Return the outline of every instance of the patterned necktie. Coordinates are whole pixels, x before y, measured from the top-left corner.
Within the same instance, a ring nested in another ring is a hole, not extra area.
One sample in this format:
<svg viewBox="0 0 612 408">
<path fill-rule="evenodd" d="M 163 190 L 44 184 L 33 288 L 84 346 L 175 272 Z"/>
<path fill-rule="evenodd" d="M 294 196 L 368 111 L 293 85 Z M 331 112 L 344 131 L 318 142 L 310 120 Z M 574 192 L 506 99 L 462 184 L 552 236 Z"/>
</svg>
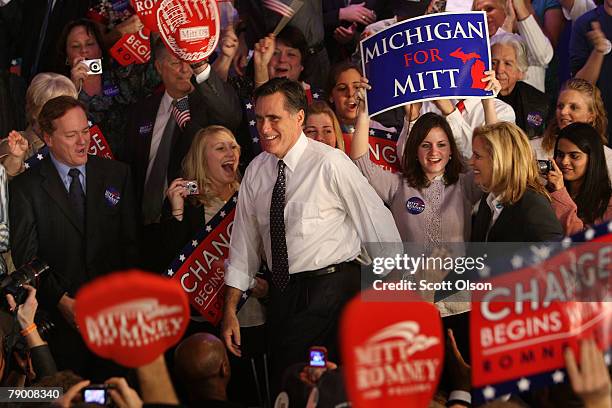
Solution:
<svg viewBox="0 0 612 408">
<path fill-rule="evenodd" d="M 188 97 L 186 96 L 182 98 L 173 102 L 172 107 L 172 114 L 177 123 L 181 129 L 184 129 L 186 125 L 191 119 L 190 114 Z"/>
<path fill-rule="evenodd" d="M 270 208 L 270 228 L 272 267 L 272 281 L 277 288 L 282 291 L 286 288 L 289 282 L 289 275 L 287 245 L 286 241 L 284 217 L 285 199 L 286 184 L 285 175 L 285 164 L 282 160 L 278 160 L 278 175 L 276 183 L 273 190 Z"/>
<path fill-rule="evenodd" d="M 70 200 L 74 207 L 77 217 L 82 225 L 85 226 L 85 195 L 79 177 L 81 173 L 77 168 L 71 168 L 68 173 L 71 178 L 71 182 L 69 188 L 69 196 Z"/>
</svg>

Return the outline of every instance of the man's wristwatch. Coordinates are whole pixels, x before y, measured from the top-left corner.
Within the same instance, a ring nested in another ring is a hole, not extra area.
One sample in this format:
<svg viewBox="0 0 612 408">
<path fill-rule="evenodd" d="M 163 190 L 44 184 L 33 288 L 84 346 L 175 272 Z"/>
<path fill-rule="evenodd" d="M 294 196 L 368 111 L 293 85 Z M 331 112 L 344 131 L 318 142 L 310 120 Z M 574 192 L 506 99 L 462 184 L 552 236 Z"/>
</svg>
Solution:
<svg viewBox="0 0 612 408">
<path fill-rule="evenodd" d="M 611 44 L 610 40 L 606 40 L 606 49 L 601 53 L 604 55 L 605 55 L 609 54 L 612 50 L 612 42 Z"/>
</svg>

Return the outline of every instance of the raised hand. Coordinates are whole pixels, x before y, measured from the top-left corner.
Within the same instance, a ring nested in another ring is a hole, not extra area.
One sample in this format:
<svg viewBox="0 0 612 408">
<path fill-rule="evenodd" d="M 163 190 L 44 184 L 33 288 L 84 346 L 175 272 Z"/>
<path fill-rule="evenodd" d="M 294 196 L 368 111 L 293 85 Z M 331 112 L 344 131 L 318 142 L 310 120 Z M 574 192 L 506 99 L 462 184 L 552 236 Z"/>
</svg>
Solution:
<svg viewBox="0 0 612 408">
<path fill-rule="evenodd" d="M 339 10 L 339 20 L 345 21 L 367 25 L 372 23 L 376 21 L 376 16 L 375 12 L 365 7 L 365 2 L 357 4 L 352 4 Z"/>
<path fill-rule="evenodd" d="M 24 160 L 28 147 L 28 142 L 19 132 L 12 130 L 8 136 L 9 154 L 15 158 L 22 160 Z"/>
<path fill-rule="evenodd" d="M 594 49 L 603 54 L 609 52 L 610 46 L 610 41 L 606 37 L 602 30 L 599 21 L 592 21 L 591 24 L 592 30 L 586 34 Z"/>
</svg>

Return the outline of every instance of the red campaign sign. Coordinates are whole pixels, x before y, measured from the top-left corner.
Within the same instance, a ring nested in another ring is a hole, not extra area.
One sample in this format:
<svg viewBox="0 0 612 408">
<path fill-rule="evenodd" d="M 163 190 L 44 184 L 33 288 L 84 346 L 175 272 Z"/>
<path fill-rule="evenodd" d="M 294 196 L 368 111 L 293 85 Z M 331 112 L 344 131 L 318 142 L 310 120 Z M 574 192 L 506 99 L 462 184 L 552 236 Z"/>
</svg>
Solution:
<svg viewBox="0 0 612 408">
<path fill-rule="evenodd" d="M 88 154 L 108 159 L 115 159 L 109 145 L 102 133 L 100 129 L 97 125 L 92 125 L 89 130 L 90 134 L 90 145 L 88 150 Z"/>
<path fill-rule="evenodd" d="M 160 34 L 167 48 L 178 58 L 189 63 L 195 63 L 205 60 L 215 49 L 220 35 L 220 18 L 217 4 L 215 0 L 192 0 L 188 1 L 172 0 L 161 0 L 157 12 L 157 21 Z"/>
<path fill-rule="evenodd" d="M 111 56 L 123 66 L 126 66 L 132 64 L 144 64 L 150 60 L 151 52 L 149 37 L 151 31 L 146 27 L 145 27 L 136 33 L 127 34 L 122 37 L 111 47 L 110 52 Z"/>
<path fill-rule="evenodd" d="M 486 281 L 491 283 L 493 290 L 486 292 L 472 292 L 471 343 L 473 386 L 482 389 L 478 399 L 486 400 L 495 398 L 504 393 L 527 391 L 538 386 L 564 382 L 568 379 L 561 370 L 565 367 L 563 352 L 569 345 L 578 354 L 580 339 L 595 337 L 601 349 L 606 350 L 612 345 L 612 303 L 580 300 L 604 299 L 604 294 L 609 290 L 611 269 L 610 256 L 611 248 L 591 241 L 565 250 L 536 265 L 501 275 Z M 538 375 L 538 385 L 526 378 Z"/>
<path fill-rule="evenodd" d="M 395 140 L 382 138 L 371 134 L 369 138 L 369 148 L 371 161 L 390 172 L 395 173 L 400 171 L 400 162 L 397 153 L 397 143 Z M 350 152 L 351 143 L 353 135 L 344 133 L 343 135 L 346 152 Z"/>
<path fill-rule="evenodd" d="M 163 277 L 137 270 L 113 273 L 96 279 L 79 290 L 75 299 L 75 319 L 80 333 L 88 348 L 101 357 L 111 359 L 121 365 L 128 367 L 138 367 L 150 363 L 181 339 L 187 327 L 189 319 L 189 310 L 187 298 L 178 284 Z"/>
<path fill-rule="evenodd" d="M 167 274 L 180 283 L 192 306 L 206 319 L 213 325 L 218 325 L 221 319 L 224 300 L 224 261 L 228 258 L 231 232 L 235 213 L 235 202 L 232 198 L 206 226 L 203 239 L 199 240 L 195 239 L 187 247 L 197 245 L 189 256 L 185 257 L 184 251 L 172 264 Z M 181 265 L 176 268 L 174 273 L 175 265 Z"/>
<path fill-rule="evenodd" d="M 135 11 L 143 25 L 149 30 L 153 32 L 158 32 L 157 13 L 158 6 L 159 0 L 130 0 L 132 7 Z"/>
<path fill-rule="evenodd" d="M 343 314 L 340 328 L 342 357 L 345 366 L 343 371 L 350 400 L 355 408 L 405 407 L 428 407 L 436 390 L 443 364 L 444 344 L 441 321 L 438 311 L 432 304 L 425 302 L 397 303 L 365 301 L 358 295 L 346 308 Z"/>
</svg>

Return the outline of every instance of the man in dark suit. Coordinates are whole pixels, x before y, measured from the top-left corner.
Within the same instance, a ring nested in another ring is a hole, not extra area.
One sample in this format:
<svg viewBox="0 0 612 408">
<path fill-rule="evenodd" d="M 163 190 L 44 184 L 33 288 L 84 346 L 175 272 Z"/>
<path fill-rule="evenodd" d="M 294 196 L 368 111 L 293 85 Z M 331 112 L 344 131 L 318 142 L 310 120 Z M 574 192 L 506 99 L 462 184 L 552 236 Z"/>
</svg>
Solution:
<svg viewBox="0 0 612 408">
<path fill-rule="evenodd" d="M 128 166 L 118 162 L 87 155 L 90 139 L 88 123 L 84 105 L 73 97 L 61 96 L 46 102 L 39 116 L 39 123 L 50 153 L 40 164 L 15 178 L 10 185 L 10 202 L 9 206 L 13 260 L 18 267 L 37 257 L 49 264 L 50 270 L 41 276 L 38 293 L 41 308 L 47 311 L 56 326 L 49 334 L 49 344 L 59 369 L 70 368 L 87 378 L 102 380 L 101 376 L 110 373 L 104 362 L 94 361 L 94 357 L 87 349 L 75 328 L 74 313 L 74 298 L 79 288 L 96 277 L 132 266 L 137 262 L 136 224 L 131 179 Z"/>
<path fill-rule="evenodd" d="M 159 231 L 158 227 L 165 191 L 172 180 L 180 176 L 182 161 L 190 147 L 195 133 L 200 129 L 209 125 L 224 125 L 234 132 L 240 125 L 242 114 L 239 99 L 231 86 L 221 80 L 207 63 L 192 66 L 177 58 L 168 51 L 161 40 L 157 39 L 154 43 L 153 48 L 156 69 L 162 78 L 165 88 L 163 93 L 150 96 L 132 107 L 127 129 L 128 145 L 128 156 L 127 161 L 131 164 L 134 177 L 137 208 L 142 211 L 141 221 L 145 227 L 143 245 L 149 254 L 156 254 L 155 245 L 158 241 Z M 149 256 L 144 265 L 147 269 L 158 269 L 157 261 Z"/>
</svg>

